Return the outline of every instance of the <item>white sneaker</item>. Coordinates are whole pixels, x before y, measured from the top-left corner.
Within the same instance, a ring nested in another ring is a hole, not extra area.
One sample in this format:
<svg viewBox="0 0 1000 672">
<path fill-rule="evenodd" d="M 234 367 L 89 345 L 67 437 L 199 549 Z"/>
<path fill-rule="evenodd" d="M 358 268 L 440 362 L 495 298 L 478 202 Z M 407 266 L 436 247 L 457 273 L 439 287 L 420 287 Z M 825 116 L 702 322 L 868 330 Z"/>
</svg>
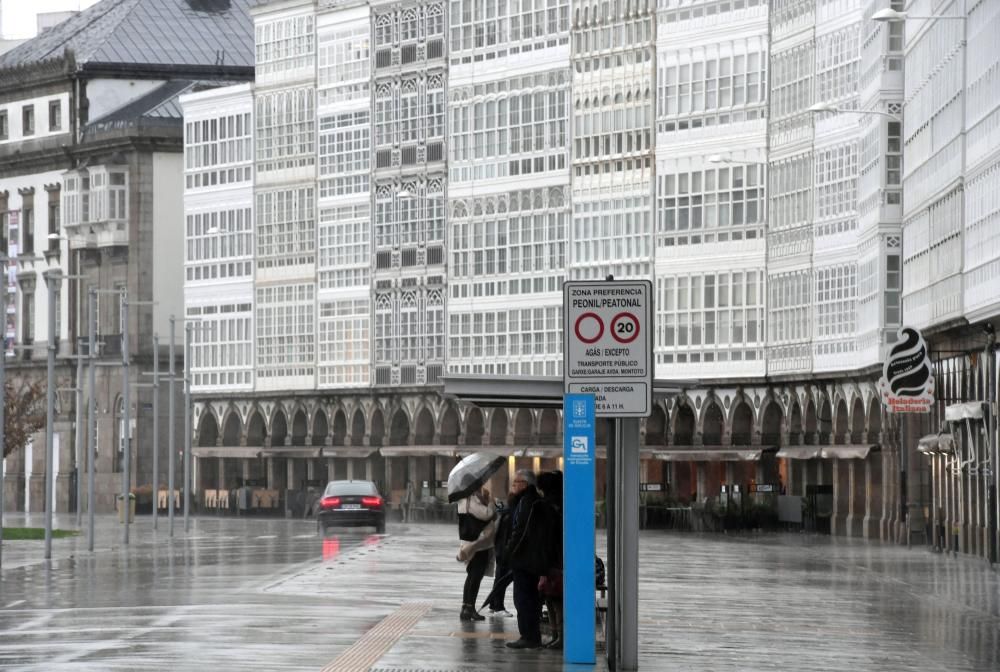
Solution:
<svg viewBox="0 0 1000 672">
<path fill-rule="evenodd" d="M 490 609 L 490 618 L 510 618 L 514 616 L 512 613 L 506 610 L 494 610 Z"/>
</svg>

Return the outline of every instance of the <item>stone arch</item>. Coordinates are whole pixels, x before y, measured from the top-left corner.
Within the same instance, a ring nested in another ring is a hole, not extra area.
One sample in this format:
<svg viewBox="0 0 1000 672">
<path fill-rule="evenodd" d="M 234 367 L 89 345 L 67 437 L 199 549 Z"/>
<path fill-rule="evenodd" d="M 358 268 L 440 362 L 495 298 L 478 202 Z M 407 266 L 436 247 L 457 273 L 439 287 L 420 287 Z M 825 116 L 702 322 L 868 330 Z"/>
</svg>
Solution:
<svg viewBox="0 0 1000 672">
<path fill-rule="evenodd" d="M 308 423 L 304 409 L 299 408 L 294 412 L 292 423 L 292 435 L 291 444 L 294 446 L 305 446 L 308 433 Z"/>
<path fill-rule="evenodd" d="M 802 418 L 801 407 L 797 401 L 793 401 L 791 407 L 789 418 L 788 432 L 789 438 L 789 444 L 794 445 L 802 444 Z"/>
<path fill-rule="evenodd" d="M 202 447 L 207 447 L 216 446 L 219 438 L 219 430 L 218 423 L 213 412 L 206 408 L 202 415 L 199 423 L 198 436 L 198 445 Z"/>
<path fill-rule="evenodd" d="M 870 443 L 877 443 L 881 440 L 882 424 L 882 404 L 878 395 L 874 395 L 869 402 L 869 410 L 867 420 L 867 441 Z"/>
<path fill-rule="evenodd" d="M 539 418 L 538 443 L 547 445 L 556 444 L 560 433 L 561 424 L 558 411 L 550 408 L 542 410 Z"/>
<path fill-rule="evenodd" d="M 398 408 L 393 415 L 391 421 L 389 439 L 389 445 L 409 445 L 411 424 L 409 417 L 404 408 Z"/>
<path fill-rule="evenodd" d="M 723 440 L 725 429 L 725 420 L 723 411 L 717 400 L 712 399 L 707 402 L 702 415 L 702 436 L 703 444 L 707 446 L 718 446 L 723 444 Z"/>
<path fill-rule="evenodd" d="M 247 445 L 253 447 L 259 447 L 263 446 L 267 435 L 265 421 L 260 411 L 255 408 L 250 415 L 247 424 Z"/>
<path fill-rule="evenodd" d="M 288 433 L 287 420 L 283 409 L 279 408 L 275 410 L 271 423 L 271 434 L 272 446 L 278 447 L 285 445 Z"/>
<path fill-rule="evenodd" d="M 435 429 L 433 417 L 429 409 L 424 407 L 417 414 L 415 425 L 415 443 L 419 445 L 431 445 L 434 441 Z"/>
<path fill-rule="evenodd" d="M 332 445 L 339 446 L 344 446 L 347 436 L 347 425 L 346 416 L 343 409 L 339 408 L 334 412 L 333 426 Z M 362 420 L 362 429 L 363 427 L 363 418 Z"/>
<path fill-rule="evenodd" d="M 311 442 L 313 446 L 321 446 L 325 445 L 329 432 L 329 427 L 328 418 L 326 412 L 321 409 L 317 409 L 313 418 L 312 433 Z"/>
<path fill-rule="evenodd" d="M 239 446 L 240 444 L 242 426 L 239 415 L 235 410 L 231 410 L 226 416 L 223 426 L 223 445 L 228 446 Z"/>
<path fill-rule="evenodd" d="M 735 446 L 748 446 L 752 444 L 754 422 L 753 413 L 749 404 L 741 399 L 736 401 L 732 412 L 731 429 L 731 443 Z"/>
<path fill-rule="evenodd" d="M 384 414 L 381 408 L 377 407 L 373 409 L 370 421 L 371 425 L 369 437 L 370 446 L 376 447 L 381 446 L 385 437 L 385 421 Z"/>
<path fill-rule="evenodd" d="M 824 396 L 817 415 L 818 429 L 818 440 L 821 445 L 825 445 L 829 444 L 832 436 L 833 428 L 832 406 L 829 398 Z"/>
<path fill-rule="evenodd" d="M 468 410 L 465 420 L 465 445 L 481 445 L 485 429 L 482 411 L 477 407 L 473 407 Z"/>
<path fill-rule="evenodd" d="M 523 446 L 531 444 L 533 424 L 532 412 L 526 408 L 520 408 L 515 415 L 514 430 L 514 441 L 515 445 Z"/>
<path fill-rule="evenodd" d="M 453 406 L 448 406 L 441 418 L 440 427 L 440 435 L 442 444 L 458 444 L 460 425 L 458 414 L 456 410 Z"/>
<path fill-rule="evenodd" d="M 694 441 L 696 421 L 693 408 L 690 404 L 684 403 L 677 403 L 673 419 L 673 432 L 674 440 L 671 444 L 680 446 L 685 445 L 692 445 Z"/>
<path fill-rule="evenodd" d="M 361 408 L 357 408 L 352 416 L 351 427 L 350 446 L 363 446 L 366 433 L 366 424 L 364 412 Z"/>
<path fill-rule="evenodd" d="M 489 440 L 490 445 L 505 445 L 508 432 L 508 421 L 507 410 L 503 408 L 494 408 L 491 414 Z"/>
<path fill-rule="evenodd" d="M 666 445 L 666 418 L 662 407 L 658 404 L 654 404 L 650 415 L 645 422 L 645 445 L 652 446 L 662 446 Z"/>
<path fill-rule="evenodd" d="M 761 416 L 761 445 L 778 446 L 782 445 L 782 428 L 783 412 L 781 406 L 777 401 L 772 399 L 767 403 Z"/>
<path fill-rule="evenodd" d="M 865 440 L 865 417 L 863 400 L 859 397 L 855 397 L 853 405 L 853 409 L 851 419 L 851 430 L 850 443 L 855 444 L 862 444 Z"/>
<path fill-rule="evenodd" d="M 834 432 L 834 443 L 846 443 L 849 435 L 849 415 L 847 401 L 841 397 L 836 404 L 836 414 L 834 418 L 835 431 Z"/>
<path fill-rule="evenodd" d="M 807 402 L 804 429 L 804 443 L 811 445 L 815 445 L 818 440 L 818 422 L 815 401 L 810 397 Z"/>
</svg>

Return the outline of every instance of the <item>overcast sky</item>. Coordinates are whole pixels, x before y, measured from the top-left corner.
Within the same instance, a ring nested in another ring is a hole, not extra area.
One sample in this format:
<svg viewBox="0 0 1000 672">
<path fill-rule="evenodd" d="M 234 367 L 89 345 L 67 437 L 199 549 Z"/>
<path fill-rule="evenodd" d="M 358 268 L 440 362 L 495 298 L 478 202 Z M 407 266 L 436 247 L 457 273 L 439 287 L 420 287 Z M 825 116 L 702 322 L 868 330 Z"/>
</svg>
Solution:
<svg viewBox="0 0 1000 672">
<path fill-rule="evenodd" d="M 37 17 L 39 13 L 73 11 L 79 11 L 95 4 L 100 0 L 0 0 L 0 39 L 28 39 L 37 35 Z"/>
</svg>

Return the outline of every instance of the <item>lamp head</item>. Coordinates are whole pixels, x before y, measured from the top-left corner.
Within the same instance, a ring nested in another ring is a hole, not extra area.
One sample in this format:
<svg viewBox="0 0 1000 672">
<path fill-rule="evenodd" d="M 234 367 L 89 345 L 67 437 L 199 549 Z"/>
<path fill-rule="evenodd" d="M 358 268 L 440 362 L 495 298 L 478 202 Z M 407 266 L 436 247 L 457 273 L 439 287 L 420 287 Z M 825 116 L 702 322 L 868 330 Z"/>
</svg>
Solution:
<svg viewBox="0 0 1000 672">
<path fill-rule="evenodd" d="M 814 113 L 839 113 L 841 110 L 834 105 L 825 103 L 818 103 L 809 107 L 807 111 Z"/>
<path fill-rule="evenodd" d="M 881 22 L 897 22 L 906 20 L 907 16 L 906 12 L 886 8 L 877 11 L 872 15 L 871 20 Z"/>
</svg>

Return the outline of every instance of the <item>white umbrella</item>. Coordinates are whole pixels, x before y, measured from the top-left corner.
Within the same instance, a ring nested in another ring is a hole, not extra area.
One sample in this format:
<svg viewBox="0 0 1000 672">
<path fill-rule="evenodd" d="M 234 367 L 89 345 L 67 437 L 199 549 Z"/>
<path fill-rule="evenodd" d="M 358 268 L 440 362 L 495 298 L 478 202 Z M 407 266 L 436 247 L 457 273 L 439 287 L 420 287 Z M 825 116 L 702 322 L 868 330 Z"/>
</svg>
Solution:
<svg viewBox="0 0 1000 672">
<path fill-rule="evenodd" d="M 448 501 L 453 502 L 466 498 L 478 490 L 495 473 L 506 463 L 506 458 L 485 452 L 477 452 L 463 458 L 451 471 L 448 478 Z"/>
</svg>

